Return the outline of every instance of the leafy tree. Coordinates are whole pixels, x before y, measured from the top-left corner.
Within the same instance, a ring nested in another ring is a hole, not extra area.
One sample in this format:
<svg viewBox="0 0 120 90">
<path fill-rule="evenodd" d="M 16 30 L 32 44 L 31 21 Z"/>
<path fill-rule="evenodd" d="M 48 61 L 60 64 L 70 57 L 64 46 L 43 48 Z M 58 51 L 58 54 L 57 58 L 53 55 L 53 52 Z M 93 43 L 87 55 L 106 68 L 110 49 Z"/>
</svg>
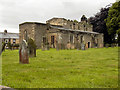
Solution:
<svg viewBox="0 0 120 90">
<path fill-rule="evenodd" d="M 118 35 L 118 40 L 120 37 L 120 1 L 115 3 L 114 3 L 110 9 L 109 8 L 108 18 L 104 21 L 106 21 L 106 23 L 108 30 L 109 35 L 111 35 L 112 41 L 115 42 L 115 37 L 117 33 Z"/>
<path fill-rule="evenodd" d="M 7 45 L 8 47 L 8 48 L 12 50 L 12 45 L 9 41 Z"/>
<path fill-rule="evenodd" d="M 76 23 L 78 23 L 78 21 L 76 20 L 73 21 Z"/>
<path fill-rule="evenodd" d="M 109 43 L 110 44 L 112 42 L 111 37 L 108 33 L 107 26 L 106 27 L 106 22 L 104 21 L 108 16 L 109 7 L 110 9 L 111 5 L 110 5 L 106 6 L 105 8 L 101 8 L 100 10 L 101 11 L 97 13 L 94 17 L 90 17 L 89 20 L 90 22 L 93 26 L 93 30 L 94 32 L 103 33 L 104 35 L 104 44 Z"/>
</svg>

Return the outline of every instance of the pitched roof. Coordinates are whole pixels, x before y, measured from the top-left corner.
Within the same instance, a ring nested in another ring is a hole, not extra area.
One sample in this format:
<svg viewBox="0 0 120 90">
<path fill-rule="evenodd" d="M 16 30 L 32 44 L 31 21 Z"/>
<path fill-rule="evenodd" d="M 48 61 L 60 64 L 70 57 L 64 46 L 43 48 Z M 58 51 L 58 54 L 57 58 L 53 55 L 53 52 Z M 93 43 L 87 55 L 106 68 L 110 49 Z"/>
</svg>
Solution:
<svg viewBox="0 0 120 90">
<path fill-rule="evenodd" d="M 18 25 L 29 24 L 36 24 L 47 25 L 45 23 L 35 22 L 25 22 Z"/>
<path fill-rule="evenodd" d="M 86 33 L 95 34 L 99 34 L 101 33 L 87 31 L 81 30 L 76 30 L 63 28 L 59 27 L 51 26 L 51 28 L 55 28 L 55 29 L 67 31 L 77 32 Z"/>
<path fill-rule="evenodd" d="M 0 38 L 10 38 L 19 39 L 19 33 L 6 33 L 0 32 Z"/>
</svg>

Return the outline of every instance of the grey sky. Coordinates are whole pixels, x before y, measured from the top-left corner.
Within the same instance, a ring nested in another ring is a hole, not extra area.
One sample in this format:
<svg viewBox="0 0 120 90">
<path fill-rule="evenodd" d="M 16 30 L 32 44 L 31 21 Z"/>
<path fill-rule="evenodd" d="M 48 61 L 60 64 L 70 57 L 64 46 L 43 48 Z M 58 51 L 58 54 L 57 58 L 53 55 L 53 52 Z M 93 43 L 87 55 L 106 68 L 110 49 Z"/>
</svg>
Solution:
<svg viewBox="0 0 120 90">
<path fill-rule="evenodd" d="M 53 17 L 60 17 L 68 19 L 72 19 L 72 20 L 76 19 L 76 20 L 80 21 L 80 17 L 84 14 L 88 17 L 92 16 L 98 12 L 101 7 L 105 7 L 107 5 L 111 3 L 113 3 L 117 0 L 0 0 L 0 31 L 4 31 L 6 28 L 8 31 L 9 32 L 19 32 L 19 24 L 27 21 L 27 22 L 31 21 L 36 22 L 41 22 L 45 23 L 45 21 Z"/>
</svg>

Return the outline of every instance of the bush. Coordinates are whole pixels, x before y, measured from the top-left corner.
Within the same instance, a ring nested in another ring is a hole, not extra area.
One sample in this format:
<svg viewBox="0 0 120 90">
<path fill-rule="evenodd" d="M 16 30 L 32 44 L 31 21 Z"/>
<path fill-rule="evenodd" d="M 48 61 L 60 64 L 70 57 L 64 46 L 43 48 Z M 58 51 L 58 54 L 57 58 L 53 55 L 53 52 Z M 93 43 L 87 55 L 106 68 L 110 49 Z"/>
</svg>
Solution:
<svg viewBox="0 0 120 90">
<path fill-rule="evenodd" d="M 12 45 L 9 41 L 7 45 L 9 49 L 12 49 Z"/>
<path fill-rule="evenodd" d="M 30 38 L 29 40 L 28 38 L 28 46 L 29 52 L 29 56 L 33 56 L 36 57 L 36 47 L 37 47 L 34 41 Z"/>
</svg>

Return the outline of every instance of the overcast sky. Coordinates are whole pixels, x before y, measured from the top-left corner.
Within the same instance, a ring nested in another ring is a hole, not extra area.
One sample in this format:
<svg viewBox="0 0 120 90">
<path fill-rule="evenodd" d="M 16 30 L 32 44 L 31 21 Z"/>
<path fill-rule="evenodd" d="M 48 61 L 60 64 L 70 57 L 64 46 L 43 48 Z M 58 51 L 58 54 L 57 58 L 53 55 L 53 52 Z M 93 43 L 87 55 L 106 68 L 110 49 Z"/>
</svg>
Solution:
<svg viewBox="0 0 120 90">
<path fill-rule="evenodd" d="M 100 8 L 105 6 L 111 3 L 113 3 L 116 1 L 114 0 L 0 0 L 0 31 L 4 31 L 6 28 L 8 31 L 9 32 L 19 32 L 19 24 L 25 22 L 40 22 L 44 23 L 47 22 L 45 21 L 54 17 L 60 17 L 73 20 L 75 19 L 79 21 L 80 21 L 81 16 L 84 14 L 88 17 L 90 17 L 99 12 Z"/>
</svg>

